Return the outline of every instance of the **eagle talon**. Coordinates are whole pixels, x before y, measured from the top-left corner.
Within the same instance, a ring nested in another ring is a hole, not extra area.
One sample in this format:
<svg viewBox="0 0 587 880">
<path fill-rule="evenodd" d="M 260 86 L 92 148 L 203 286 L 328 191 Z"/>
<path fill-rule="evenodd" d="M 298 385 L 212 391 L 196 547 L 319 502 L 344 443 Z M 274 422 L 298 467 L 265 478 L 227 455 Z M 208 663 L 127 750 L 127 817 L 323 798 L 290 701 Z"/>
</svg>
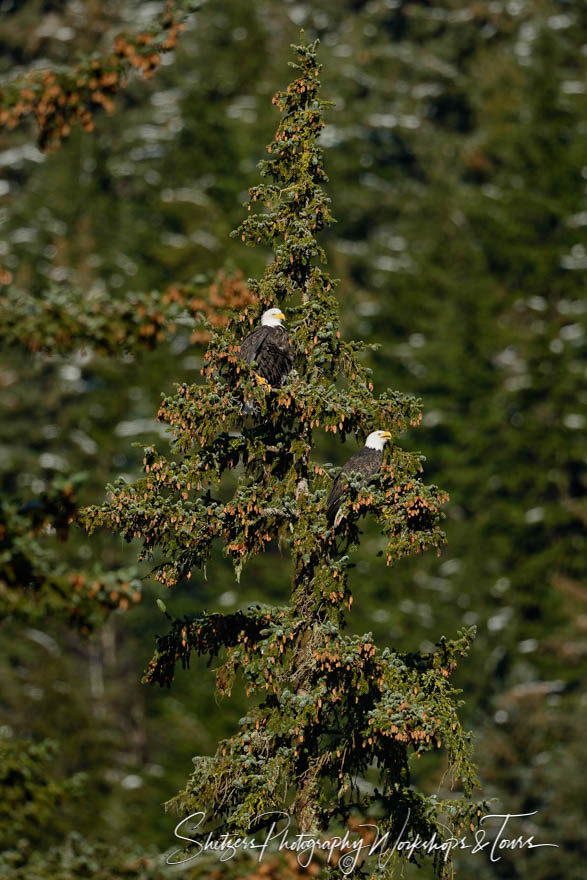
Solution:
<svg viewBox="0 0 587 880">
<path fill-rule="evenodd" d="M 263 377 L 258 374 L 254 374 L 257 382 L 260 386 L 266 386 L 266 389 L 270 391 L 271 390 L 271 386 L 269 382 Z"/>
</svg>

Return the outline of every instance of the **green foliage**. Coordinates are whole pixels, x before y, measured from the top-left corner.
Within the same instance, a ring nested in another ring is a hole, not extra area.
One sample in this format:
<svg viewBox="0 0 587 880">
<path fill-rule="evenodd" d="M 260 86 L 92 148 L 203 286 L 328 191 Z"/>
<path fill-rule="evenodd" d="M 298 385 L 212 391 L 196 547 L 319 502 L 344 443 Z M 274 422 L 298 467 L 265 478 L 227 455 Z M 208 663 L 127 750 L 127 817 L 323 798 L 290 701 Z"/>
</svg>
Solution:
<svg viewBox="0 0 587 880">
<path fill-rule="evenodd" d="M 134 294 L 114 300 L 113 295 L 95 291 L 88 294 L 67 285 L 51 285 L 40 298 L 15 287 L 7 287 L 0 299 L 0 321 L 5 345 L 26 347 L 29 351 L 65 354 L 88 348 L 99 354 L 119 355 L 124 352 L 133 352 L 143 347 L 150 349 L 175 335 L 179 325 L 190 327 L 192 341 L 202 341 L 208 337 L 204 326 L 226 323 L 225 313 L 229 308 L 249 302 L 252 295 L 238 277 L 229 277 L 221 273 L 212 281 L 204 276 L 180 286 L 171 285 L 164 291 Z"/>
<path fill-rule="evenodd" d="M 69 807 L 73 799 L 81 795 L 85 779 L 82 773 L 65 780 L 58 780 L 51 777 L 51 766 L 58 751 L 55 741 L 47 740 L 37 743 L 16 740 L 0 735 L 0 786 L 3 794 L 0 803 L 0 848 L 5 852 L 16 846 L 22 836 L 29 842 L 37 843 L 42 839 L 46 842 L 47 838 L 43 837 L 44 829 L 51 827 L 53 839 L 67 828 L 67 817 L 71 818 Z M 18 852 L 6 853 L 10 861 L 10 854 L 18 863 Z"/>
<path fill-rule="evenodd" d="M 2 619 L 19 618 L 28 621 L 39 621 L 51 614 L 67 620 L 86 634 L 111 611 L 119 608 L 124 610 L 141 599 L 141 584 L 127 571 L 105 572 L 98 566 L 89 571 L 75 571 L 48 545 L 47 536 L 56 534 L 61 542 L 66 540 L 77 506 L 74 499 L 74 485 L 84 480 L 84 475 L 76 475 L 70 480 L 56 479 L 48 490 L 43 491 L 38 498 L 17 507 L 9 501 L 0 502 L 0 608 Z"/>
<path fill-rule="evenodd" d="M 380 346 L 356 353 L 378 389 L 391 385 L 425 400 L 423 423 L 401 443 L 425 452 L 427 479 L 451 490 L 446 521 L 448 551 L 403 558 L 390 571 L 376 554 L 386 546 L 375 510 L 359 524 L 366 534 L 353 550 L 348 586 L 356 598 L 347 633 L 373 632 L 373 644 L 432 651 L 439 634 L 478 624 L 473 661 L 459 665 L 453 680 L 464 689 L 463 721 L 477 731 L 476 753 L 485 794 L 498 796 L 504 810 L 539 810 L 529 831 L 561 847 L 504 854 L 499 865 L 457 856 L 457 876 L 527 876 L 580 880 L 584 872 L 584 713 L 585 646 L 584 541 L 582 266 L 585 22 L 576 3 L 430 4 L 317 0 L 313 3 L 227 0 L 203 7 L 152 80 L 133 75 L 116 99 L 117 113 L 97 116 L 93 135 L 75 127 L 57 153 L 41 155 L 32 145 L 32 125 L 5 132 L 0 189 L 0 260 L 14 277 L 0 311 L 10 344 L 0 363 L 2 490 L 12 514 L 50 488 L 53 478 L 88 471 L 89 479 L 76 495 L 86 505 L 121 471 L 134 484 L 141 460 L 128 438 L 163 449 L 152 416 L 177 377 L 188 386 L 201 364 L 191 322 L 158 340 L 182 307 L 157 308 L 157 294 L 220 265 L 240 265 L 246 274 L 259 274 L 266 252 L 228 240 L 269 124 L 271 85 L 277 81 L 293 26 L 320 36 L 325 88 L 336 101 L 323 134 L 339 224 L 322 239 L 341 296 L 341 338 L 359 336 Z M 87 840 L 33 853 L 20 875 L 56 877 L 59 872 L 120 874 L 154 842 L 162 850 L 170 841 L 171 819 L 158 806 L 183 783 L 186 753 L 213 754 L 217 741 L 232 735 L 249 708 L 238 681 L 221 711 L 215 711 L 204 660 L 192 657 L 192 675 L 177 676 L 171 690 L 141 692 L 136 680 L 149 643 L 164 624 L 151 587 L 131 615 L 109 615 L 106 629 L 87 642 L 60 625 L 78 591 L 65 580 L 62 604 L 32 618 L 40 631 L 53 633 L 64 654 L 59 665 L 14 649 L 28 643 L 25 618 L 3 626 L 0 641 L 3 715 L 18 736 L 55 737 L 70 760 L 67 774 L 83 766 L 94 786 L 68 826 L 87 831 Z M 18 80 L 28 65 L 70 71 L 77 57 L 108 57 L 115 33 L 147 31 L 151 4 L 7 2 L 3 6 L 0 67 Z M 178 583 L 166 604 L 175 619 L 203 608 L 222 613 L 258 601 L 261 582 L 268 607 L 285 605 L 292 565 L 274 542 L 248 562 L 235 589 L 232 558 L 222 559 L 220 535 L 203 575 Z M 65 544 L 49 531 L 36 538 L 65 571 L 95 578 L 93 557 L 111 574 L 127 568 L 136 550 L 107 535 L 70 532 Z M 411 766 L 415 788 L 442 792 L 442 755 L 435 749 Z M 342 464 L 350 446 L 322 426 L 313 435 L 313 459 Z M 96 706 L 87 686 L 111 640 L 117 651 L 104 668 L 107 697 Z M 134 794 L 121 787 L 129 743 L 139 743 L 132 767 L 144 783 Z M 233 493 L 241 463 L 212 491 L 225 503 Z M 14 583 L 9 592 L 32 614 L 34 593 Z M 320 465 L 322 486 L 327 493 L 333 465 Z M 280 880 L 290 876 L 281 865 L 267 873 Z M 123 828 L 137 843 L 118 846 Z M 101 736 L 97 750 L 76 743 Z M 35 703 L 30 693 L 45 688 L 46 699 Z M 203 308 L 186 305 L 186 321 Z M 150 761 L 166 770 L 151 778 Z M 13 536 L 32 525 L 27 516 Z M 215 300 L 203 287 L 196 298 Z"/>
</svg>

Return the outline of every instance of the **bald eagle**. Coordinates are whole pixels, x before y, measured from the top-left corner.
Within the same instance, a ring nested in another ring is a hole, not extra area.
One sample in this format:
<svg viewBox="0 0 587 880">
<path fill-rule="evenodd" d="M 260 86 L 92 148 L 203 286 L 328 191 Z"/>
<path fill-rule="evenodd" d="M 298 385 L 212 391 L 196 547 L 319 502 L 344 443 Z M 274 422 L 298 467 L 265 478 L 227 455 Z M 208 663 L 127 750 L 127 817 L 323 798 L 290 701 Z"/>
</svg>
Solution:
<svg viewBox="0 0 587 880">
<path fill-rule="evenodd" d="M 260 383 L 272 386 L 280 386 L 293 367 L 293 353 L 288 334 L 281 324 L 285 317 L 279 308 L 271 308 L 263 313 L 260 326 L 251 331 L 240 345 L 240 356 L 250 364 L 255 361 L 257 378 Z"/>
<path fill-rule="evenodd" d="M 334 482 L 327 500 L 327 518 L 330 525 L 335 524 L 337 513 L 344 499 L 346 484 L 345 477 L 353 473 L 362 475 L 362 484 L 380 470 L 383 459 L 383 448 L 385 444 L 391 437 L 391 432 L 383 430 L 377 430 L 369 434 L 364 447 L 346 462 Z"/>
</svg>

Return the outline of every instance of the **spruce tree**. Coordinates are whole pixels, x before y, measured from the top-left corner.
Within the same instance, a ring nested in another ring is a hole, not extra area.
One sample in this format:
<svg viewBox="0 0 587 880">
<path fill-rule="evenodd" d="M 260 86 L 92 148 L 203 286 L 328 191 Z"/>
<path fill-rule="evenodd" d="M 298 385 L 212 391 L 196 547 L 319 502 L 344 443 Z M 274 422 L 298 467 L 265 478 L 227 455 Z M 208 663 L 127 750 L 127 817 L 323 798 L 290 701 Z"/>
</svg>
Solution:
<svg viewBox="0 0 587 880">
<path fill-rule="evenodd" d="M 142 542 L 141 559 L 156 558 L 155 578 L 168 587 L 205 569 L 218 542 L 233 562 L 237 581 L 246 562 L 277 544 L 292 557 L 291 600 L 281 608 L 260 603 L 228 615 L 203 612 L 173 621 L 169 633 L 160 638 L 144 681 L 170 686 L 177 663 L 187 668 L 192 653 L 222 658 L 215 677 L 218 694 L 229 696 L 236 676 L 243 680 L 251 706 L 233 736 L 219 743 L 215 755 L 194 758 L 195 768 L 184 790 L 171 802 L 182 815 L 204 810 L 220 831 L 248 832 L 272 821 L 260 814 L 283 810 L 294 819 L 299 832 L 333 831 L 354 816 L 378 816 L 379 830 L 411 839 L 458 834 L 470 824 L 477 808 L 468 800 L 476 780 L 469 740 L 457 717 L 458 700 L 449 676 L 469 646 L 473 632 L 464 629 L 454 640 L 440 639 L 434 652 L 406 654 L 375 646 L 370 633 L 354 637 L 343 632 L 354 601 L 347 582 L 352 550 L 360 543 L 360 520 L 366 513 L 376 519 L 385 538 L 386 563 L 442 545 L 441 510 L 447 494 L 421 481 L 421 457 L 398 446 L 398 435 L 421 420 L 416 400 L 389 389 L 376 395 L 364 358 L 365 344 L 341 340 L 334 280 L 324 271 L 325 254 L 315 236 L 333 221 L 323 185 L 327 181 L 318 136 L 324 126 L 316 43 L 295 45 L 295 80 L 273 98 L 282 118 L 260 169 L 263 182 L 249 190 L 248 215 L 236 232 L 247 245 L 270 244 L 275 256 L 261 279 L 248 281 L 255 302 L 232 316 L 226 327 L 212 330 L 199 384 L 179 384 L 176 394 L 164 397 L 158 416 L 173 431 L 173 451 L 167 456 L 150 445 L 144 452 L 144 475 L 132 485 L 117 480 L 103 506 L 87 509 L 82 518 L 90 531 L 102 525 Z M 393 432 L 381 470 L 367 486 L 351 475 L 340 521 L 334 530 L 327 525 L 325 503 L 336 468 L 315 459 L 314 446 L 320 430 L 362 441 L 377 427 Z M 239 357 L 239 344 L 266 308 L 281 307 L 295 352 L 295 368 L 280 388 L 259 384 L 252 369 Z M 465 795 L 439 798 L 412 789 L 409 768 L 414 758 L 443 749 L 450 776 Z M 448 868 L 438 853 L 434 861 L 439 876 Z"/>
</svg>

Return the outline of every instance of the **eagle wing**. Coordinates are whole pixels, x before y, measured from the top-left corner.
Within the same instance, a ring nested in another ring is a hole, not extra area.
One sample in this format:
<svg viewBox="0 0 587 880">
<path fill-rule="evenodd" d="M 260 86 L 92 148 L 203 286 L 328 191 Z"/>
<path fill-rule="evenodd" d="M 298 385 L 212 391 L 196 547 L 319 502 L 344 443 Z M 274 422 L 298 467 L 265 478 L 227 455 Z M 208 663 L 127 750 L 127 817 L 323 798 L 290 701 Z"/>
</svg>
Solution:
<svg viewBox="0 0 587 880">
<path fill-rule="evenodd" d="M 268 327 L 261 326 L 256 328 L 248 334 L 241 344 L 240 349 L 240 356 L 249 363 L 256 359 L 260 349 L 263 345 L 269 329 Z"/>
<path fill-rule="evenodd" d="M 335 480 L 333 484 L 327 500 L 327 519 L 330 525 L 334 520 L 341 503 L 341 499 L 343 492 L 344 481 L 343 480 L 343 471 L 341 471 Z"/>
<path fill-rule="evenodd" d="M 327 519 L 330 525 L 334 522 L 337 513 L 342 503 L 346 485 L 346 477 L 352 473 L 362 474 L 362 484 L 371 476 L 379 471 L 384 456 L 381 451 L 364 447 L 347 461 L 336 478 L 327 499 Z"/>
<path fill-rule="evenodd" d="M 293 352 L 287 331 L 281 326 L 274 327 L 262 326 L 252 331 L 241 344 L 240 351 L 241 357 L 250 363 L 254 360 L 257 366 L 257 373 L 272 386 L 279 386 L 291 370 L 293 366 Z"/>
</svg>

